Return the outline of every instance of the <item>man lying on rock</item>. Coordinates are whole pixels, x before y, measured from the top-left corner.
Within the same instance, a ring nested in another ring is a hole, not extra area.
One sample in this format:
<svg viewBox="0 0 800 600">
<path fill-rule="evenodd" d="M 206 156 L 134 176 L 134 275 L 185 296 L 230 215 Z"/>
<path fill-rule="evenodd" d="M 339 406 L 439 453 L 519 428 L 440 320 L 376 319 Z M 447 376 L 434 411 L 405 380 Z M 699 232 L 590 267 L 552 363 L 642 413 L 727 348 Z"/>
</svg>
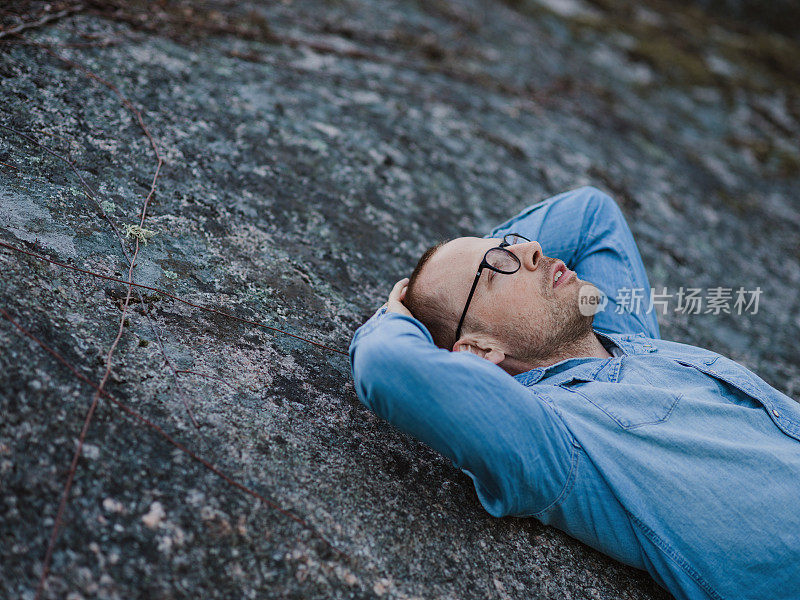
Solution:
<svg viewBox="0 0 800 600">
<path fill-rule="evenodd" d="M 800 405 L 737 363 L 710 350 L 660 339 L 655 311 L 647 311 L 647 297 L 638 310 L 620 310 L 619 290 L 651 289 L 635 241 L 615 201 L 595 188 L 586 187 L 550 198 L 527 209 L 483 238 L 461 237 L 426 251 L 410 278 L 397 282 L 385 306 L 357 331 L 349 350 L 358 397 L 375 413 L 443 454 L 472 479 L 481 504 L 492 516 L 532 516 L 629 565 L 646 570 L 677 598 L 800 599 Z M 606 308 L 594 315 L 584 307 L 597 299 L 589 281 L 607 296 Z"/>
</svg>

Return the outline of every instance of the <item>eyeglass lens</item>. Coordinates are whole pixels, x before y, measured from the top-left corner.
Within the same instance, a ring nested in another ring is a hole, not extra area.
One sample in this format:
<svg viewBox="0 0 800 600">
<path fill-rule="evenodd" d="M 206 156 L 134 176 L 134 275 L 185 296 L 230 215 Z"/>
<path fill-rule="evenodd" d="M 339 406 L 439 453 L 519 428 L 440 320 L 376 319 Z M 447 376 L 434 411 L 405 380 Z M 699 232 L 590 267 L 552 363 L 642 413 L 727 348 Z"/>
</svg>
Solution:
<svg viewBox="0 0 800 600">
<path fill-rule="evenodd" d="M 504 238 L 504 242 L 509 245 L 513 245 L 518 244 L 529 242 L 530 240 L 518 234 L 513 233 L 511 234 L 507 234 Z"/>
<path fill-rule="evenodd" d="M 516 256 L 509 251 L 499 248 L 493 248 L 486 253 L 485 260 L 493 269 L 503 273 L 511 273 L 516 271 L 519 267 L 519 261 Z"/>
</svg>

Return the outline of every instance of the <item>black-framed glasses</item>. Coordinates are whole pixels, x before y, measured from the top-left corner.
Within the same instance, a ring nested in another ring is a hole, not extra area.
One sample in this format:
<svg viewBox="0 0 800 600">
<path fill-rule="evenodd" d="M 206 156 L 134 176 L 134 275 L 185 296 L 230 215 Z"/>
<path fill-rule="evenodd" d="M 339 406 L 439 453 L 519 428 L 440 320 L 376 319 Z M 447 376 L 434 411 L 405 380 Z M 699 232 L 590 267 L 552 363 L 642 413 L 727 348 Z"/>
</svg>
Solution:
<svg viewBox="0 0 800 600">
<path fill-rule="evenodd" d="M 511 233 L 504 236 L 503 240 L 498 247 L 491 248 L 485 253 L 482 261 L 479 266 L 456 330 L 455 342 L 459 340 L 461 331 L 467 312 L 469 306 L 477 286 L 483 269 L 487 268 L 502 274 L 512 274 L 519 270 L 521 264 L 519 258 L 513 253 L 505 248 L 509 246 L 531 241 L 530 240 L 516 233 Z"/>
</svg>

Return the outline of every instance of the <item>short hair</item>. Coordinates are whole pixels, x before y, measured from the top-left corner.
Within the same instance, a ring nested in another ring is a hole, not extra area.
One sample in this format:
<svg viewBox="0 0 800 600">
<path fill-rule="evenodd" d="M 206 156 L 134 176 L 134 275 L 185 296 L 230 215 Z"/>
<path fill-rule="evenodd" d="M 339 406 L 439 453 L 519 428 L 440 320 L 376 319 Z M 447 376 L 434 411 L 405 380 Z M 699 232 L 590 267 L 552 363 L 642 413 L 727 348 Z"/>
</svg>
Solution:
<svg viewBox="0 0 800 600">
<path fill-rule="evenodd" d="M 418 262 L 410 277 L 404 301 L 405 305 L 409 310 L 429 331 L 435 344 L 439 347 L 451 350 L 456 341 L 454 338 L 457 325 L 457 317 L 453 314 L 449 300 L 439 289 L 418 289 L 419 276 L 423 269 L 430 259 L 446 242 L 444 241 L 436 244 L 427 249 Z"/>
</svg>

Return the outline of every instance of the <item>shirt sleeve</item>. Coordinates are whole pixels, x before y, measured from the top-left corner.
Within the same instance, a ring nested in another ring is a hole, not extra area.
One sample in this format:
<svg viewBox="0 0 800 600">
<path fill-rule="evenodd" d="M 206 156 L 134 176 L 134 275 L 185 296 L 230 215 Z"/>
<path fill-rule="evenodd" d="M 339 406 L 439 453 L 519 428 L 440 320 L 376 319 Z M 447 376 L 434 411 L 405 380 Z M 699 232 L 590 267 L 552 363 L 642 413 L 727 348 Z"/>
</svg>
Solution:
<svg viewBox="0 0 800 600">
<path fill-rule="evenodd" d="M 549 508 L 565 487 L 576 448 L 570 435 L 550 406 L 496 365 L 466 352 L 453 353 L 436 347 L 424 326 L 414 318 L 381 310 L 356 332 L 350 348 L 351 365 L 358 397 L 367 407 L 399 429 L 422 441 L 448 458 L 472 479 L 481 504 L 493 516 L 530 516 Z"/>
<path fill-rule="evenodd" d="M 545 254 L 561 260 L 582 279 L 591 282 L 606 294 L 608 303 L 603 310 L 595 315 L 594 328 L 611 333 L 644 333 L 647 337 L 660 338 L 660 333 L 656 312 L 650 305 L 651 289 L 641 257 L 632 234 L 621 210 L 611 197 L 596 188 L 588 186 L 560 194 L 528 207 L 511 219 L 495 228 L 487 237 L 499 237 L 514 232 L 539 242 Z"/>
</svg>

